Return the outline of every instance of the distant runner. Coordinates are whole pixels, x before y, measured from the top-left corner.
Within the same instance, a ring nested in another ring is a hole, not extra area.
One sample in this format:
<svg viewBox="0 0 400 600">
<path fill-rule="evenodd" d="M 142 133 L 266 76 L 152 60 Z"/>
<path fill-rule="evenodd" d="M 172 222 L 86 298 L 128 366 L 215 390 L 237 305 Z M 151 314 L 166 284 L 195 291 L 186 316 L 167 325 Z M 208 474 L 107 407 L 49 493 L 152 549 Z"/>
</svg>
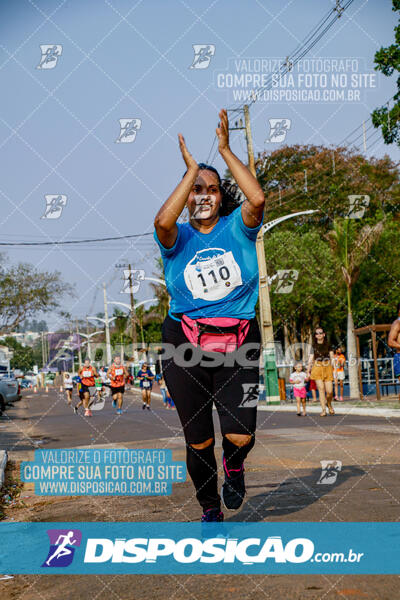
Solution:
<svg viewBox="0 0 400 600">
<path fill-rule="evenodd" d="M 113 407 L 117 407 L 117 414 L 121 415 L 122 413 L 123 395 L 125 391 L 125 383 L 129 376 L 129 372 L 125 366 L 121 364 L 121 358 L 118 354 L 114 356 L 114 361 L 110 368 L 108 369 L 107 373 L 110 380 L 110 384 L 113 401 Z"/>
<path fill-rule="evenodd" d="M 67 399 L 68 405 L 71 405 L 72 401 L 73 384 L 73 380 L 71 375 L 69 372 L 65 372 L 64 375 L 63 382 L 63 386 L 67 396 Z"/>
<path fill-rule="evenodd" d="M 92 412 L 89 407 L 90 401 L 90 388 L 95 388 L 95 377 L 99 377 L 96 368 L 91 365 L 89 359 L 85 359 L 84 366 L 80 368 L 78 374 L 81 379 L 81 390 L 83 394 L 83 404 L 85 411 L 84 416 L 88 417 L 92 417 Z"/>
<path fill-rule="evenodd" d="M 143 363 L 141 368 L 137 374 L 137 378 L 139 379 L 140 383 L 140 387 L 142 391 L 142 398 L 143 402 L 142 409 L 146 409 L 150 410 L 151 396 L 152 387 L 153 381 L 155 377 L 150 369 L 147 364 L 148 363 Z"/>
</svg>

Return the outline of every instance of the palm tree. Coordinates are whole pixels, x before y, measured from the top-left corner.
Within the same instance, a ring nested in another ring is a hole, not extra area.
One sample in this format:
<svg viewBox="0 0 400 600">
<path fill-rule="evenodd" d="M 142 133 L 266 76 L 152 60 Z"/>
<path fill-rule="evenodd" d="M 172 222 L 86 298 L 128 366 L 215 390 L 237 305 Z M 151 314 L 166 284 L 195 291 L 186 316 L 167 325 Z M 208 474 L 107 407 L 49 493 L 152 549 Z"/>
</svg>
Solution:
<svg viewBox="0 0 400 600">
<path fill-rule="evenodd" d="M 385 219 L 373 225 L 366 225 L 358 230 L 353 220 L 346 218 L 334 221 L 333 229 L 328 234 L 332 251 L 338 262 L 346 289 L 347 315 L 347 350 L 349 370 L 350 396 L 354 398 L 359 398 L 360 394 L 358 378 L 358 366 L 356 344 L 356 337 L 354 331 L 354 324 L 352 308 L 352 290 L 358 278 L 360 271 L 360 267 L 374 244 L 379 238 L 383 231 Z"/>
</svg>

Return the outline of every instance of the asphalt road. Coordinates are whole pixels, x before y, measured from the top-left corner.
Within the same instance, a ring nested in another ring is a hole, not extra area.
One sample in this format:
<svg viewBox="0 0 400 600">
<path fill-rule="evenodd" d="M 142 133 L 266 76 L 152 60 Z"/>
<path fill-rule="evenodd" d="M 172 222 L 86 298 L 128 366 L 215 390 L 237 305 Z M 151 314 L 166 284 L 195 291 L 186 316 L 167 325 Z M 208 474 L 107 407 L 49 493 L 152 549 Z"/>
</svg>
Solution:
<svg viewBox="0 0 400 600">
<path fill-rule="evenodd" d="M 311 521 L 398 521 L 400 505 L 400 419 L 391 419 L 345 415 L 323 418 L 317 416 L 297 417 L 294 408 L 292 413 L 259 411 L 257 442 L 246 462 L 247 497 L 239 512 L 226 514 L 228 521 Z M 243 600 L 247 599 L 332 600 L 351 598 L 366 600 L 400 600 L 399 576 L 315 575 L 202 576 L 198 575 L 55 576 L 17 576 L 11 580 L 0 581 L 1 600 L 49 600 L 63 598 L 70 600 L 149 600 L 170 598 L 174 600 Z M 53 391 L 46 394 L 29 393 L 0 419 L 0 448 L 9 449 L 14 477 L 18 476 L 19 460 L 33 459 L 34 448 L 64 448 L 82 446 L 124 446 L 130 448 L 171 448 L 175 460 L 185 460 L 185 447 L 176 411 L 164 410 L 160 399 L 154 399 L 151 412 L 142 410 L 140 395 L 131 392 L 126 395 L 124 415 L 117 416 L 109 403 L 91 418 L 75 415 L 62 396 Z M 21 498 L 25 504 L 6 510 L 6 518 L 18 521 L 146 521 L 198 521 L 201 512 L 194 496 L 191 480 L 173 486 L 173 495 L 161 497 L 82 497 L 72 498 L 35 496 L 31 484 L 25 484 Z M 340 461 L 342 466 L 335 483 L 319 486 L 322 460 Z M 216 443 L 219 464 L 221 439 L 217 432 Z"/>
</svg>

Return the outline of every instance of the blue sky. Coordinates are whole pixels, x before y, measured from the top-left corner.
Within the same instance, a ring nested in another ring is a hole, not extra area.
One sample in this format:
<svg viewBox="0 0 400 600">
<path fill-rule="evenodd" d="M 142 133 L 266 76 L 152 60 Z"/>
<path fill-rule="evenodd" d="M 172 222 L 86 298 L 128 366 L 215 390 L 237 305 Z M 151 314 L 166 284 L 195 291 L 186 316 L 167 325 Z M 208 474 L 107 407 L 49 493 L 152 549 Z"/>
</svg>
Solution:
<svg viewBox="0 0 400 600">
<path fill-rule="evenodd" d="M 221 74 L 234 73 L 240 59 L 256 64 L 251 59 L 284 60 L 336 3 L 330 0 L 254 1 L 223 0 L 201 3 L 190 0 L 136 0 L 35 0 L 0 1 L 0 10 L 0 165 L 1 241 L 42 241 L 151 233 L 153 217 L 185 170 L 177 145 L 177 132 L 182 132 L 192 153 L 201 162 L 209 157 L 220 107 L 238 105 L 227 91 L 216 87 Z M 346 60 L 357 61 L 357 73 L 367 74 L 368 87 L 360 91 L 360 101 L 312 101 L 308 103 L 260 101 L 250 107 L 255 151 L 275 150 L 279 144 L 265 142 L 269 134 L 268 118 L 287 118 L 292 121 L 285 143 L 338 144 L 379 106 L 395 93 L 395 79 L 377 74 L 372 82 L 374 52 L 381 46 L 391 44 L 396 20 L 389 0 L 355 0 L 348 9 L 304 59 Z M 128 296 L 120 293 L 122 272 L 114 266 L 125 258 L 151 276 L 157 250 L 150 235 L 137 241 L 105 243 L 84 247 L 6 249 L 9 261 L 28 261 L 42 269 L 59 269 L 66 280 L 77 286 L 77 299 L 66 299 L 64 308 L 79 317 L 102 310 L 102 294 L 98 286 L 107 281 L 110 300 L 128 301 Z M 62 44 L 62 53 L 53 69 L 37 69 L 41 56 L 40 44 Z M 45 195 L 66 195 L 67 202 L 59 219 L 41 219 L 45 209 Z M 120 133 L 119 119 L 141 119 L 141 126 L 133 143 L 115 143 Z M 195 44 L 216 46 L 207 69 L 191 68 Z M 376 134 L 367 144 L 367 154 L 399 156 L 398 148 L 384 146 Z M 233 132 L 232 147 L 241 158 L 245 158 L 245 144 L 242 132 Z M 138 292 L 138 301 L 152 296 L 145 284 Z M 223 173 L 225 165 L 217 155 L 213 164 Z M 57 316 L 48 317 L 49 326 L 57 327 Z M 347 69 L 346 95 L 350 87 L 351 71 Z M 298 85 L 299 69 L 292 70 Z"/>
</svg>

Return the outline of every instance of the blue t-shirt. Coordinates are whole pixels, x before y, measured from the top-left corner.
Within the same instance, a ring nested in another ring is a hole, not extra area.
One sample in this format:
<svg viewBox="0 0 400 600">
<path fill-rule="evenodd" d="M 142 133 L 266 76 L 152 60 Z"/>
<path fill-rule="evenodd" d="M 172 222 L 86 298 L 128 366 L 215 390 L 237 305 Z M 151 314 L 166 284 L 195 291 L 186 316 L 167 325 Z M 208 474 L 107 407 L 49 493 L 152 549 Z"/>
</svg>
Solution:
<svg viewBox="0 0 400 600">
<path fill-rule="evenodd" d="M 160 248 L 163 261 L 167 288 L 171 298 L 170 313 L 183 313 L 193 318 L 224 317 L 250 319 L 255 316 L 255 306 L 258 296 L 258 267 L 255 244 L 258 232 L 262 224 L 254 228 L 248 227 L 244 224 L 240 205 L 229 216 L 221 217 L 211 232 L 207 234 L 199 232 L 188 223 L 177 224 L 178 234 L 174 246 L 168 249 L 163 246 L 154 231 L 154 237 Z"/>
<path fill-rule="evenodd" d="M 149 369 L 145 370 L 140 369 L 137 374 L 137 377 L 142 377 L 146 378 L 144 380 L 140 380 L 139 385 L 140 388 L 144 388 L 151 389 L 153 384 L 153 380 L 148 377 L 153 377 L 153 373 L 152 373 L 151 369 L 147 368 Z"/>
</svg>

